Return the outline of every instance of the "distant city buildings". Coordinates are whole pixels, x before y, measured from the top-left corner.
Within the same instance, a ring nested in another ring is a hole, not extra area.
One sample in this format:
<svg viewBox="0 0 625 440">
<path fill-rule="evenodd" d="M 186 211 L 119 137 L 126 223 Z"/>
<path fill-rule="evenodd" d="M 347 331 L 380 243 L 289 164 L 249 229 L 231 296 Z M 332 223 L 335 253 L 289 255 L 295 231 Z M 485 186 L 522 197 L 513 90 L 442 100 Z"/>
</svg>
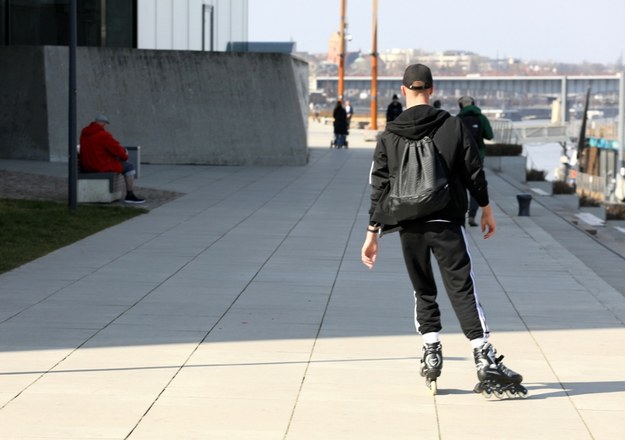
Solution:
<svg viewBox="0 0 625 440">
<path fill-rule="evenodd" d="M 466 93 L 477 97 L 481 106 L 507 112 L 508 118 L 551 118 L 553 101 L 561 99 L 561 90 L 542 90 L 540 84 L 549 84 L 549 77 L 588 76 L 609 76 L 622 71 L 622 60 L 618 59 L 613 65 L 585 63 L 574 64 L 551 61 L 524 60 L 513 57 L 492 58 L 466 50 L 450 50 L 438 52 L 412 48 L 404 49 L 397 48 L 378 52 L 378 74 L 377 93 L 379 109 L 383 110 L 393 94 L 397 93 L 405 66 L 414 63 L 422 63 L 431 67 L 436 77 L 447 77 L 436 90 L 437 97 L 446 109 L 457 112 L 457 98 Z M 310 102 L 323 109 L 330 109 L 336 97 L 336 82 L 341 46 L 339 32 L 332 34 L 328 41 L 328 53 L 296 53 L 309 63 L 310 83 Z M 360 114 L 369 112 L 371 96 L 371 54 L 359 51 L 351 52 L 348 47 L 345 56 L 345 67 L 346 87 L 344 94 Z M 591 106 L 600 111 L 607 117 L 616 111 L 615 103 L 617 98 L 614 90 L 604 90 L 600 88 L 592 91 Z M 574 118 L 579 112 L 579 101 L 586 89 L 586 85 L 583 91 L 568 90 L 567 114 Z M 509 80 L 516 77 L 523 78 L 533 77 L 533 87 L 522 92 L 517 88 L 510 86 Z M 482 84 L 478 79 L 491 77 L 505 78 L 500 86 Z M 527 115 L 521 112 L 520 108 L 532 108 Z"/>
<path fill-rule="evenodd" d="M 378 74 L 382 76 L 401 76 L 406 65 L 413 63 L 422 63 L 430 66 L 440 76 L 477 75 L 488 76 L 511 75 L 587 75 L 610 74 L 623 70 L 623 61 L 621 56 L 613 65 L 606 65 L 595 63 L 584 63 L 576 64 L 551 61 L 522 60 L 514 57 L 505 57 L 494 59 L 466 50 L 448 50 L 441 52 L 431 52 L 426 50 L 413 48 L 403 49 L 398 48 L 379 52 L 378 57 Z M 340 33 L 334 31 L 328 40 L 328 53 L 315 54 L 303 53 L 298 54 L 309 62 L 311 75 L 336 75 L 341 49 Z M 361 52 L 350 52 L 348 47 L 345 62 L 345 75 L 350 76 L 366 76 L 370 74 L 371 65 L 370 60 L 370 54 Z"/>
<path fill-rule="evenodd" d="M 338 66 L 341 52 L 341 38 L 339 32 L 335 32 L 330 36 L 328 43 L 328 50 L 326 60 L 330 63 L 337 64 Z"/>
</svg>

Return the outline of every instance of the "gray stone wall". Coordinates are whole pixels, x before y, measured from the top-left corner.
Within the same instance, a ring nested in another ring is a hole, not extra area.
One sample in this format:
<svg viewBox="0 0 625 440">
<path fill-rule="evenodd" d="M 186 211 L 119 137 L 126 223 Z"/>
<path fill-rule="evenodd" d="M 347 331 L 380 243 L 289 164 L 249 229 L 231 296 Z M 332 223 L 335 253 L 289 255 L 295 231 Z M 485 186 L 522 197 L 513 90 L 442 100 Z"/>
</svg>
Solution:
<svg viewBox="0 0 625 440">
<path fill-rule="evenodd" d="M 141 145 L 142 161 L 149 163 L 238 165 L 304 165 L 307 160 L 306 116 L 308 89 L 308 67 L 306 62 L 284 54 L 250 53 L 216 53 L 79 47 L 77 54 L 77 93 L 78 131 L 100 113 L 106 114 L 112 122 L 108 129 L 124 145 Z M 0 70 L 0 157 L 7 158 L 67 161 L 68 139 L 68 51 L 66 47 L 0 47 L 0 64 L 9 68 Z"/>
<path fill-rule="evenodd" d="M 44 76 L 43 47 L 29 47 L 25 48 L 17 47 L 0 47 L 0 157 L 33 160 L 48 160 L 47 137 L 48 124 L 45 80 Z"/>
</svg>

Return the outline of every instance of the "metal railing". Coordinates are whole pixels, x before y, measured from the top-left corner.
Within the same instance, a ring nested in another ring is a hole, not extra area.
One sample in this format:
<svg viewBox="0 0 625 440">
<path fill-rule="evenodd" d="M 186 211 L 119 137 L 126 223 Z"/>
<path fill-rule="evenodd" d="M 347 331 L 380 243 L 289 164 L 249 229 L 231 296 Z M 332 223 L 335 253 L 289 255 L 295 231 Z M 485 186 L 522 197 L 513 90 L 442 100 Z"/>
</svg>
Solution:
<svg viewBox="0 0 625 440">
<path fill-rule="evenodd" d="M 601 176 L 597 176 L 579 172 L 577 172 L 575 184 L 578 189 L 586 191 L 591 193 L 595 193 L 603 195 L 606 193 L 607 186 L 605 177 Z"/>
<path fill-rule="evenodd" d="M 493 141 L 497 143 L 513 143 L 522 144 L 566 142 L 569 138 L 569 132 L 567 124 L 553 124 L 548 122 L 538 123 L 526 123 L 528 122 L 515 123 L 507 119 L 495 119 L 490 123 L 493 129 L 494 137 Z"/>
<path fill-rule="evenodd" d="M 492 127 L 494 136 L 493 141 L 497 143 L 508 144 L 513 143 L 514 135 L 514 128 L 511 120 L 507 119 L 495 119 L 491 121 L 491 127 Z"/>
<path fill-rule="evenodd" d="M 519 143 L 523 144 L 542 143 L 562 143 L 567 141 L 569 137 L 568 134 L 567 125 L 563 124 L 558 124 L 545 123 L 541 124 L 519 124 L 515 125 L 515 131 Z"/>
</svg>

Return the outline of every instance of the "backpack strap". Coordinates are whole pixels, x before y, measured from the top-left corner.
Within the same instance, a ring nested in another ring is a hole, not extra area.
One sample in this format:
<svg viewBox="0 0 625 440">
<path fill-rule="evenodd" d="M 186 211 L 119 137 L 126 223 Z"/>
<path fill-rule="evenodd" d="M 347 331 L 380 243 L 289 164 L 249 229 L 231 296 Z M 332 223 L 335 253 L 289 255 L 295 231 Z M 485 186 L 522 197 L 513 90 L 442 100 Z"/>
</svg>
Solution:
<svg viewBox="0 0 625 440">
<path fill-rule="evenodd" d="M 428 137 L 431 141 L 437 154 L 440 156 L 439 158 L 442 165 L 444 169 L 447 174 L 448 178 L 451 178 L 450 173 L 450 169 L 445 158 L 441 153 L 438 147 L 434 141 L 434 137 L 437 132 L 451 115 L 448 112 L 447 115 L 439 125 L 431 130 L 432 131 L 424 137 Z M 416 142 L 423 141 L 423 137 L 422 139 Z"/>
</svg>

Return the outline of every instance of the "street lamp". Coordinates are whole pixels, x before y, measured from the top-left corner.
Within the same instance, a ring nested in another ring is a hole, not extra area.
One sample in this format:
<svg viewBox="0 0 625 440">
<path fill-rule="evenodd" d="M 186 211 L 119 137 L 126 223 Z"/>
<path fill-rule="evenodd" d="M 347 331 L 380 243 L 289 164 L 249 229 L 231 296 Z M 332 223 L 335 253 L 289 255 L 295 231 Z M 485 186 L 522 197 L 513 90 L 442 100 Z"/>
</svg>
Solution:
<svg viewBox="0 0 625 440">
<path fill-rule="evenodd" d="M 370 124 L 371 130 L 377 130 L 377 72 L 377 61 L 378 57 L 377 48 L 377 20 L 378 2 L 377 0 L 373 0 L 373 38 L 371 58 L 371 82 L 372 80 L 371 89 L 371 120 Z"/>
<path fill-rule="evenodd" d="M 69 29 L 70 33 L 69 50 L 69 74 L 68 119 L 68 186 L 68 205 L 70 212 L 75 212 L 77 208 L 77 140 L 76 127 L 77 123 L 76 96 L 76 59 L 77 37 L 77 0 L 70 0 L 69 5 Z"/>
<path fill-rule="evenodd" d="M 617 167 L 618 167 L 616 179 L 616 188 L 617 196 L 620 201 L 625 201 L 625 72 L 619 72 L 619 108 L 618 131 L 618 148 L 617 152 L 618 156 L 617 161 Z"/>
</svg>

